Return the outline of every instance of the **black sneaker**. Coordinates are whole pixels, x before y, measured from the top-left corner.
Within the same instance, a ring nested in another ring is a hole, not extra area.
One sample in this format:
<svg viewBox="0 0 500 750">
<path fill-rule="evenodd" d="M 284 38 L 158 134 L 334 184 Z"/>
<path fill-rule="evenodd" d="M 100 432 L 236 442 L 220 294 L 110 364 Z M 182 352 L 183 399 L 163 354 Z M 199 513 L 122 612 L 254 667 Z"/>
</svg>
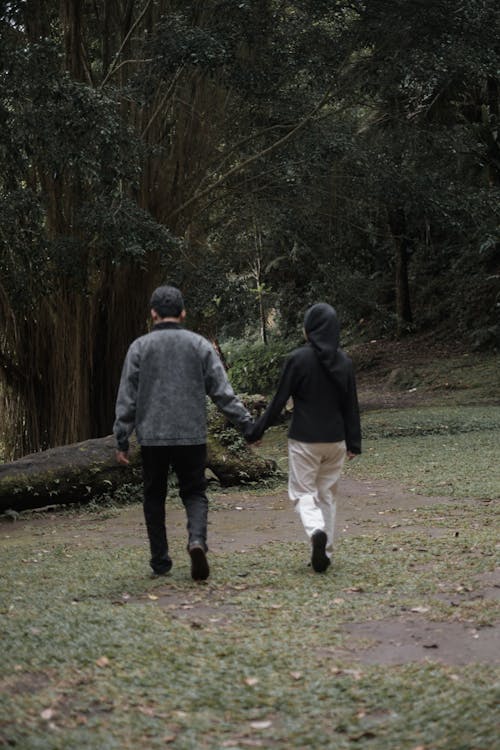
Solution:
<svg viewBox="0 0 500 750">
<path fill-rule="evenodd" d="M 151 578 L 155 578 L 168 575 L 170 572 L 172 568 L 172 561 L 168 561 L 170 562 L 164 566 L 160 568 L 153 568 L 151 574 Z"/>
<path fill-rule="evenodd" d="M 209 576 L 209 567 L 204 547 L 201 543 L 195 542 L 190 544 L 188 549 L 191 560 L 191 575 L 193 580 L 201 581 L 206 580 Z"/>
<path fill-rule="evenodd" d="M 311 564 L 315 572 L 325 572 L 331 562 L 326 554 L 327 534 L 323 531 L 319 530 L 314 532 L 311 538 L 312 544 Z"/>
</svg>

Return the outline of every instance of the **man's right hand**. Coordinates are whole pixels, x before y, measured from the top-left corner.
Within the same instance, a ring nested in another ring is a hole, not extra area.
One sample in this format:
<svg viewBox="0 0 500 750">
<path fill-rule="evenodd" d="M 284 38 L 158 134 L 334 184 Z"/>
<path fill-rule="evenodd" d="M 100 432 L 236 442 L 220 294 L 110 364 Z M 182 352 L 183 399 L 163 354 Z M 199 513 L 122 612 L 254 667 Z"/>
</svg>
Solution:
<svg viewBox="0 0 500 750">
<path fill-rule="evenodd" d="M 116 453 L 116 459 L 118 463 L 123 465 L 127 465 L 130 463 L 128 455 L 128 451 L 123 451 L 117 450 Z"/>
</svg>

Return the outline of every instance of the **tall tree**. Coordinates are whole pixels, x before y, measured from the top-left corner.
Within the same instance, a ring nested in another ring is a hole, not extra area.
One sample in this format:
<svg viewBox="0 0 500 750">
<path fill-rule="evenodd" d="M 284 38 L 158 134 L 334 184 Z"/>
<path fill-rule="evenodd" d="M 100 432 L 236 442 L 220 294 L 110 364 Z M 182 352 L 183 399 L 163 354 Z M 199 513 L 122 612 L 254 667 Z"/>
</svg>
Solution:
<svg viewBox="0 0 500 750">
<path fill-rule="evenodd" d="M 485 258 L 481 250 L 498 225 L 498 183 L 500 152 L 495 134 L 498 123 L 498 78 L 500 19 L 495 1 L 471 0 L 457 5 L 449 0 L 420 0 L 410 3 L 399 0 L 375 0 L 358 4 L 359 16 L 352 28 L 356 30 L 352 61 L 345 78 L 359 127 L 346 163 L 353 163 L 357 187 L 363 182 L 370 209 L 367 213 L 366 231 L 372 234 L 374 222 L 383 238 L 382 222 L 386 224 L 394 271 L 397 325 L 400 335 L 413 321 L 410 293 L 410 257 L 420 279 L 430 253 L 441 255 L 446 286 L 460 283 L 457 275 L 450 274 L 450 266 L 458 268 L 457 259 L 474 258 L 479 275 Z"/>
<path fill-rule="evenodd" d="M 288 9 L 269 0 L 251 2 L 148 0 L 82 2 L 39 0 L 3 2 L 1 20 L 0 107 L 5 128 L 0 183 L 1 214 L 6 227 L 1 239 L 0 258 L 3 274 L 0 314 L 5 324 L 0 340 L 7 441 L 13 454 L 105 434 L 110 428 L 119 369 L 127 342 L 144 329 L 148 293 L 168 273 L 194 297 L 196 272 L 207 246 L 210 206 L 232 190 L 237 175 L 258 164 L 263 171 L 266 156 L 288 142 L 319 109 L 305 100 L 298 113 L 284 113 L 272 105 L 272 95 L 283 83 L 284 75 L 276 64 L 293 58 L 293 49 L 278 48 L 273 22 L 285 23 Z M 211 334 L 211 318 L 202 304 L 193 310 L 195 326 Z"/>
</svg>

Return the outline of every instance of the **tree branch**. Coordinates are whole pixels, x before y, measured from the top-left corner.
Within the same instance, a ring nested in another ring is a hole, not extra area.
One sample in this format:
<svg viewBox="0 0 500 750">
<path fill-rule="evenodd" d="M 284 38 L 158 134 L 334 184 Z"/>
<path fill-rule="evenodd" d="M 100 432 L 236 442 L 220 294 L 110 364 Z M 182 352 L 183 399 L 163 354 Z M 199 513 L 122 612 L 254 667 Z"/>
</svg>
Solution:
<svg viewBox="0 0 500 750">
<path fill-rule="evenodd" d="M 314 116 L 327 102 L 332 94 L 329 89 L 317 106 L 290 131 L 268 147 L 257 153 L 230 169 L 216 180 L 214 184 L 199 192 L 195 192 L 190 198 L 170 213 L 167 218 L 175 216 L 189 206 L 207 195 L 226 181 L 230 177 L 237 172 L 241 171 L 254 162 L 266 156 L 279 148 L 296 135 L 301 129 L 307 125 Z"/>
<path fill-rule="evenodd" d="M 213 159 L 207 164 L 207 169 L 211 169 L 216 166 L 219 169 L 232 154 L 240 148 L 248 143 L 256 140 L 274 130 L 282 130 L 287 129 L 291 125 L 280 125 L 276 125 L 270 126 L 258 132 L 244 138 L 235 144 L 220 156 Z M 215 170 L 201 178 L 199 186 L 200 187 L 215 175 Z"/>
<path fill-rule="evenodd" d="M 148 63 L 154 61 L 152 60 L 154 59 L 151 58 L 147 59 L 128 59 L 123 61 L 117 65 L 116 65 L 112 71 L 109 75 L 114 75 L 119 69 L 128 64 L 144 63 Z"/>
<path fill-rule="evenodd" d="M 174 76 L 166 92 L 162 98 L 158 106 L 153 113 L 147 124 L 143 130 L 141 134 L 141 139 L 145 136 L 152 125 L 160 113 L 169 97 L 172 93 L 175 86 L 184 68 L 182 65 L 177 71 Z"/>
<path fill-rule="evenodd" d="M 143 9 L 136 20 L 132 25 L 122 42 L 121 46 L 117 52 L 113 61 L 110 66 L 108 71 L 99 88 L 103 88 L 111 76 L 117 69 L 117 62 L 125 46 L 136 28 L 144 17 L 151 4 L 152 0 L 147 0 Z"/>
</svg>

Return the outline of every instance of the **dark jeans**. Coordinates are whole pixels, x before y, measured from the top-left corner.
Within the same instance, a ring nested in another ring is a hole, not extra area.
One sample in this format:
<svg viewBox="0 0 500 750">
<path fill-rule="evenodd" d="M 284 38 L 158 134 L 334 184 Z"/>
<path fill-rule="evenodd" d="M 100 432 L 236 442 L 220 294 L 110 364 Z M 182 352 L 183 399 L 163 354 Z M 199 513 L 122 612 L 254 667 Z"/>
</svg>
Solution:
<svg viewBox="0 0 500 750">
<path fill-rule="evenodd" d="M 175 471 L 179 485 L 179 493 L 185 508 L 187 516 L 188 544 L 199 541 L 206 550 L 208 503 L 206 492 L 205 468 L 206 462 L 206 444 L 183 446 L 141 446 L 144 492 L 144 512 L 151 553 L 151 566 L 155 572 L 163 572 L 171 567 L 171 560 L 168 553 L 168 543 L 165 519 L 165 508 L 168 474 L 170 467 Z"/>
</svg>

